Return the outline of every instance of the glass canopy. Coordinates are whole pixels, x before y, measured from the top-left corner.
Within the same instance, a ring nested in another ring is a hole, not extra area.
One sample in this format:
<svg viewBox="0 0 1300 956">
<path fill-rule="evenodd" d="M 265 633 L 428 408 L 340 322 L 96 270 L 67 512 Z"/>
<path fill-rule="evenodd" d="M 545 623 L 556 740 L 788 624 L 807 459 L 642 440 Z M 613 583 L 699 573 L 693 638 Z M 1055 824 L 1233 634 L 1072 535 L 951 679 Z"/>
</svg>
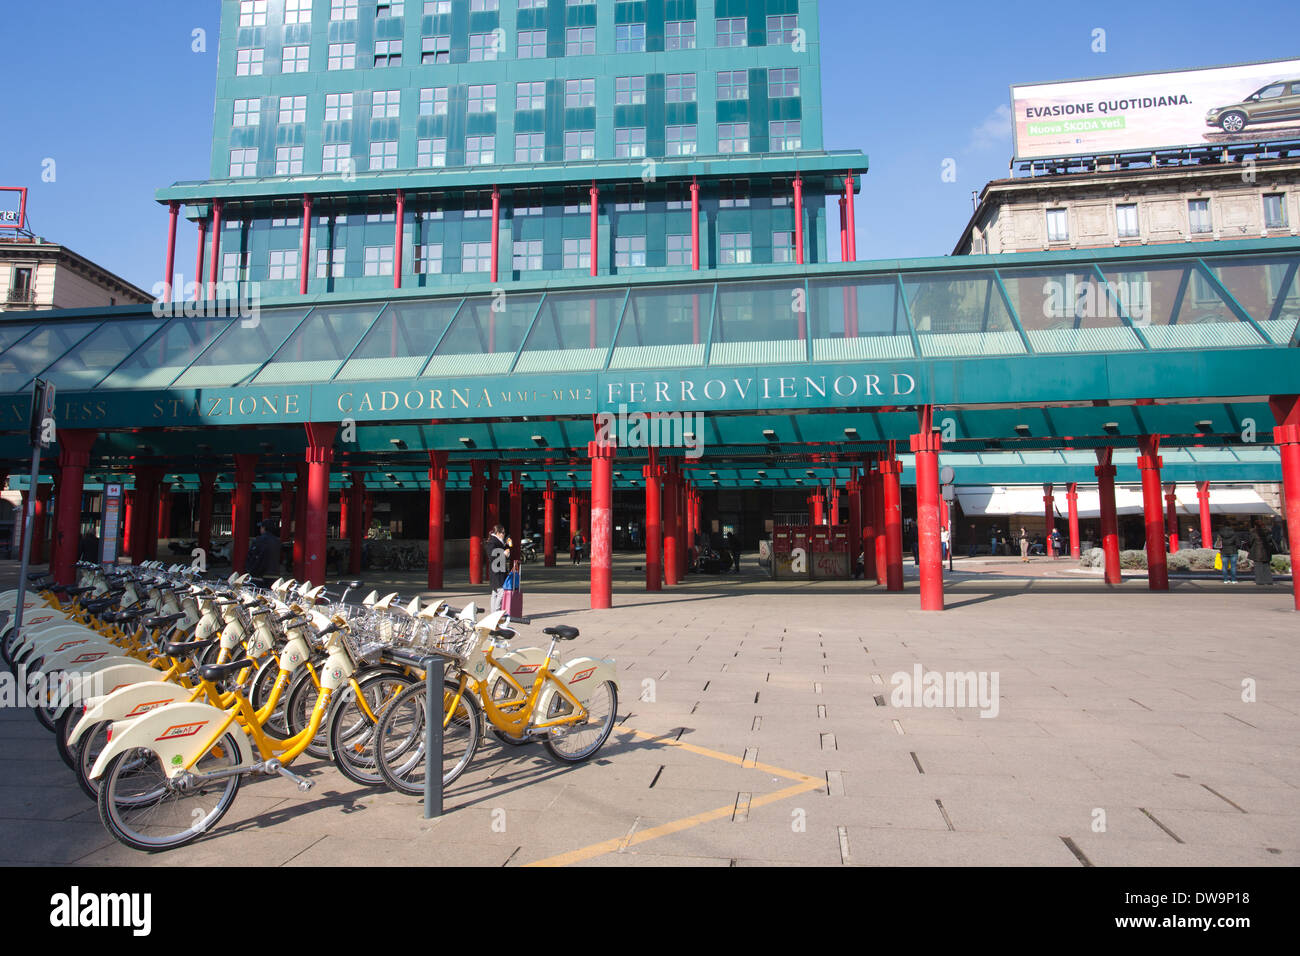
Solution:
<svg viewBox="0 0 1300 956">
<path fill-rule="evenodd" d="M 784 278 L 613 285 L 550 291 L 535 289 L 451 296 L 264 308 L 256 317 L 162 317 L 120 310 L 100 318 L 44 316 L 37 325 L 30 314 L 0 320 L 0 392 L 25 392 L 35 377 L 47 377 L 64 389 L 162 389 L 644 369 L 845 362 L 1288 346 L 1300 340 L 1300 253 L 1244 253 L 1206 256 L 1068 258 L 1046 265 L 989 268 L 985 258 L 946 261 L 940 269 L 822 269 Z"/>
</svg>

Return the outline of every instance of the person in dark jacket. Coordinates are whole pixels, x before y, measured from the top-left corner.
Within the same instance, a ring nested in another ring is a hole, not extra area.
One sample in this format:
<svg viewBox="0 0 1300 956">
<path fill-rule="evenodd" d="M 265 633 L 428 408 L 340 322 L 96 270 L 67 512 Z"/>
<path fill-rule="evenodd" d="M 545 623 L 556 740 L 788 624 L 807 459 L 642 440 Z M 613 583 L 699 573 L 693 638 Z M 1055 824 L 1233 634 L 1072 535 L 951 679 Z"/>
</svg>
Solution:
<svg viewBox="0 0 1300 956">
<path fill-rule="evenodd" d="M 498 524 L 493 527 L 492 532 L 487 541 L 487 547 L 489 566 L 489 579 L 492 590 L 490 611 L 496 611 L 503 609 L 504 595 L 504 585 L 510 570 L 510 550 L 506 540 L 504 527 Z"/>
<path fill-rule="evenodd" d="M 1274 552 L 1272 534 L 1256 519 L 1252 524 L 1250 543 L 1248 555 L 1254 566 L 1255 582 L 1258 586 L 1271 586 L 1273 582 L 1271 560 Z"/>
<path fill-rule="evenodd" d="M 261 533 L 250 542 L 244 569 L 257 584 L 264 587 L 270 585 L 279 574 L 281 545 L 274 522 L 269 520 L 261 523 Z"/>
<path fill-rule="evenodd" d="M 1240 542 L 1238 532 L 1229 525 L 1220 531 L 1218 538 L 1219 542 L 1218 547 L 1221 556 L 1223 583 L 1229 583 L 1229 575 L 1231 575 L 1231 583 L 1237 584 L 1236 564 Z"/>
</svg>

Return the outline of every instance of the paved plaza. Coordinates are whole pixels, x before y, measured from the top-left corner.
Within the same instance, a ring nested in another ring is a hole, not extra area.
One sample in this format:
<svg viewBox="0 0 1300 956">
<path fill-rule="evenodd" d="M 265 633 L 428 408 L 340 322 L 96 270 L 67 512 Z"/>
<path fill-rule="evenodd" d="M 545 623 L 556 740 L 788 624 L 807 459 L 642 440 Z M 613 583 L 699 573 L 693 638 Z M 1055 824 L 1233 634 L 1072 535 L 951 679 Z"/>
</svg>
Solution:
<svg viewBox="0 0 1300 956">
<path fill-rule="evenodd" d="M 518 865 L 537 864 L 716 866 L 807 865 L 1295 866 L 1300 858 L 1300 676 L 1289 584 L 1269 588 L 1175 579 L 1168 593 L 1150 593 L 1140 578 L 1111 589 L 1069 561 L 959 561 L 944 613 L 921 613 L 913 577 L 900 595 L 858 583 L 772 583 L 751 569 L 738 577 L 690 578 L 683 587 L 647 595 L 634 556 L 616 556 L 614 609 L 586 611 L 585 569 L 527 567 L 525 609 L 537 626 L 521 628 L 520 642 L 541 642 L 540 626 L 564 621 L 582 629 L 568 653 L 617 657 L 621 684 L 618 726 L 606 747 L 586 766 L 560 766 L 538 745 L 506 749 L 488 735 L 471 769 L 447 791 L 445 816 L 426 822 L 420 800 L 353 785 L 324 762 L 294 764 L 316 784 L 304 795 L 286 781 L 259 779 L 242 786 L 233 807 L 212 833 L 191 846 L 155 856 L 130 851 L 112 840 L 35 718 L 25 710 L 0 710 L 0 863 L 106 865 Z M 895 674 L 986 674 L 997 700 L 931 708 L 919 688 L 897 707 Z M 487 601 L 454 576 L 447 599 Z M 421 572 L 387 582 L 407 596 L 421 589 Z"/>
</svg>

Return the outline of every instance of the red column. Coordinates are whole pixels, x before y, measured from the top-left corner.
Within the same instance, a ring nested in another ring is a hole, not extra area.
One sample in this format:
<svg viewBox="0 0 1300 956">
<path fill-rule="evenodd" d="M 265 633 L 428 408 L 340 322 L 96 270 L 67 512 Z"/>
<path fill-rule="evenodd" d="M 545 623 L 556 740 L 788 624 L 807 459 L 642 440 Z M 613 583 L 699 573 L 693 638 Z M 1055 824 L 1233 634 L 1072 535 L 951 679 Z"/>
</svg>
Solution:
<svg viewBox="0 0 1300 956">
<path fill-rule="evenodd" d="M 310 266 L 311 240 L 312 198 L 308 195 L 304 194 L 302 198 L 302 222 L 301 249 L 299 277 L 300 294 L 305 295 L 308 289 L 308 281 Z"/>
<path fill-rule="evenodd" d="M 163 303 L 170 303 L 172 299 L 175 265 L 175 254 L 176 238 L 179 210 L 179 203 L 175 201 L 169 201 L 169 223 L 162 299 Z"/>
<path fill-rule="evenodd" d="M 220 249 L 223 203 L 219 199 L 213 201 L 212 222 L 212 254 L 209 266 L 209 275 L 208 298 L 215 298 L 215 286 L 220 274 Z"/>
<path fill-rule="evenodd" d="M 841 261 L 845 262 L 849 261 L 848 250 L 848 236 L 846 198 L 840 195 L 839 200 L 840 226 L 841 250 Z"/>
<path fill-rule="evenodd" d="M 363 475 L 354 471 L 351 476 L 351 487 L 348 492 L 350 517 L 349 540 L 350 547 L 349 562 L 349 574 L 356 575 L 361 572 L 363 540 L 366 534 L 362 518 L 364 505 L 365 484 Z"/>
<path fill-rule="evenodd" d="M 293 540 L 292 528 L 294 495 L 292 482 L 281 481 L 281 490 L 280 519 L 279 534 L 280 542 L 282 547 Z"/>
<path fill-rule="evenodd" d="M 394 258 L 393 288 L 401 289 L 402 280 L 404 225 L 404 191 L 399 188 L 396 192 Z M 495 239 L 493 249 L 495 263 Z M 358 507 L 358 516 L 361 511 Z"/>
<path fill-rule="evenodd" d="M 678 526 L 678 533 L 676 538 L 679 579 L 684 579 L 688 565 L 687 501 L 688 495 L 688 484 L 681 470 L 679 461 L 677 480 L 678 502 L 677 516 Z"/>
<path fill-rule="evenodd" d="M 849 512 L 849 546 L 851 571 L 856 562 L 861 549 L 862 516 L 861 505 L 861 479 L 855 466 L 852 477 L 847 484 Z"/>
<path fill-rule="evenodd" d="M 308 441 L 306 452 L 307 478 L 307 495 L 304 534 L 304 578 L 317 586 L 326 580 L 327 539 L 329 510 L 330 466 L 333 456 L 333 442 L 339 426 L 333 423 L 310 423 L 305 423 Z"/>
<path fill-rule="evenodd" d="M 196 224 L 198 229 L 195 273 L 194 277 L 195 301 L 201 301 L 203 297 L 203 275 L 207 221 L 203 219 L 199 219 Z"/>
<path fill-rule="evenodd" d="M 1072 558 L 1078 559 L 1081 555 L 1079 528 L 1077 483 L 1072 482 L 1067 485 L 1067 496 L 1069 519 L 1070 551 Z"/>
<path fill-rule="evenodd" d="M 498 282 L 499 272 L 499 237 L 500 215 L 500 194 L 499 187 L 494 185 L 492 196 L 491 252 L 490 269 L 490 281 L 494 284 Z"/>
<path fill-rule="evenodd" d="M 305 461 L 297 466 L 297 473 L 295 497 L 293 555 L 294 565 L 294 578 L 300 582 L 305 581 L 306 559 L 306 521 L 309 477 L 307 465 Z"/>
<path fill-rule="evenodd" d="M 207 554 L 211 554 L 211 531 L 213 511 L 213 502 L 216 477 L 215 473 L 209 472 L 202 472 L 200 478 L 199 501 L 198 505 L 199 515 L 198 539 L 197 546 Z M 128 550 L 124 539 L 123 550 Z M 126 525 L 129 527 L 129 518 Z"/>
<path fill-rule="evenodd" d="M 612 465 L 618 449 L 614 444 L 602 441 L 593 441 L 588 444 L 588 452 L 591 462 L 591 522 L 590 605 L 592 609 L 604 609 L 612 606 L 612 502 Z"/>
<path fill-rule="evenodd" d="M 242 573 L 246 570 L 246 561 L 253 518 L 253 504 L 252 499 L 253 485 L 256 475 L 257 455 L 245 453 L 235 454 L 235 490 L 232 502 L 232 567 L 235 572 Z"/>
<path fill-rule="evenodd" d="M 500 523 L 500 505 L 501 483 L 499 476 L 499 462 L 489 462 L 488 471 L 486 514 L 487 531 L 489 531 L 496 525 Z"/>
<path fill-rule="evenodd" d="M 133 541 L 135 534 L 134 524 L 135 520 L 135 489 L 128 489 L 123 491 L 122 531 L 121 552 L 122 556 L 131 556 Z M 25 527 L 27 508 L 27 500 L 24 496 L 23 503 L 23 530 L 25 534 Z M 22 492 L 25 497 L 27 492 Z"/>
<path fill-rule="evenodd" d="M 598 275 L 598 263 L 599 259 L 598 252 L 599 243 L 598 238 L 599 233 L 598 226 L 598 210 L 599 190 L 594 181 L 589 190 L 590 200 L 590 275 L 594 277 Z"/>
<path fill-rule="evenodd" d="M 678 477 L 670 461 L 665 467 L 662 478 L 662 542 L 664 579 L 667 586 L 674 586 L 680 583 L 682 570 L 678 562 L 679 551 L 677 546 L 678 524 L 677 516 L 678 500 L 676 485 Z"/>
<path fill-rule="evenodd" d="M 170 538 L 171 532 L 172 496 L 170 482 L 163 482 L 158 485 L 158 500 L 156 524 L 155 542 L 160 538 Z"/>
<path fill-rule="evenodd" d="M 138 466 L 134 469 L 135 486 L 130 515 L 130 547 L 129 551 L 133 565 L 139 565 L 149 558 L 147 544 L 150 525 L 149 514 L 153 501 L 151 492 L 152 470 L 144 466 Z"/>
<path fill-rule="evenodd" d="M 368 490 L 364 493 L 364 525 L 365 531 L 364 533 L 368 535 L 369 530 L 373 527 L 373 506 L 374 502 L 373 493 Z"/>
<path fill-rule="evenodd" d="M 513 545 L 511 552 L 512 560 L 519 560 L 521 553 L 523 491 L 520 471 L 513 471 L 512 480 L 509 486 L 509 494 L 510 498 L 509 507 L 509 535 Z"/>
<path fill-rule="evenodd" d="M 840 498 L 840 490 L 838 484 L 837 479 L 832 479 L 831 483 L 828 487 L 829 507 L 829 524 L 833 527 L 839 524 L 839 518 L 840 510 L 839 506 Z"/>
<path fill-rule="evenodd" d="M 1052 540 L 1052 531 L 1055 525 L 1053 485 L 1045 482 L 1043 486 L 1044 494 L 1045 538 L 1045 549 L 1048 556 L 1052 558 L 1057 557 Z"/>
<path fill-rule="evenodd" d="M 45 561 L 46 517 L 50 495 L 53 489 L 53 485 L 39 484 L 36 490 L 32 532 L 32 546 L 30 560 L 31 564 L 39 564 Z"/>
<path fill-rule="evenodd" d="M 872 464 L 865 464 L 859 486 L 859 505 L 860 513 L 859 524 L 861 536 L 859 546 L 864 562 L 864 582 L 876 577 L 876 543 L 877 531 L 874 488 L 876 483 L 876 473 Z"/>
<path fill-rule="evenodd" d="M 803 182 L 801 176 L 796 175 L 794 182 L 794 205 L 795 227 L 794 233 L 795 249 L 795 262 L 800 265 L 804 264 L 803 200 Z"/>
<path fill-rule="evenodd" d="M 825 496 L 820 486 L 809 499 L 812 520 L 811 523 L 815 526 L 825 526 Z"/>
<path fill-rule="evenodd" d="M 850 261 L 856 261 L 856 236 L 855 213 L 855 182 L 851 171 L 846 177 L 847 234 L 848 250 Z"/>
<path fill-rule="evenodd" d="M 1300 399 L 1296 396 L 1272 396 L 1269 402 L 1275 419 L 1274 440 L 1279 447 L 1282 468 L 1284 508 L 1292 567 L 1293 604 L 1296 610 L 1300 612 L 1300 571 L 1295 564 L 1300 557 Z"/>
<path fill-rule="evenodd" d="M 657 449 L 651 448 L 649 452 L 650 461 L 642 470 L 645 481 L 645 514 L 644 531 L 646 555 L 645 572 L 647 591 L 660 591 L 663 574 L 661 552 L 663 541 L 661 478 Z"/>
<path fill-rule="evenodd" d="M 1166 517 L 1166 522 L 1169 544 L 1168 550 L 1170 554 L 1177 553 L 1179 549 L 1178 520 L 1176 498 L 1176 483 L 1170 483 L 1165 486 L 1165 497 L 1167 510 Z"/>
<path fill-rule="evenodd" d="M 1197 481 L 1197 489 L 1202 548 L 1211 548 L 1213 543 L 1213 536 L 1210 506 L 1210 481 Z"/>
<path fill-rule="evenodd" d="M 551 567 L 556 566 L 555 531 L 555 503 L 556 493 L 553 481 L 548 479 L 543 495 L 544 501 L 544 566 Z"/>
<path fill-rule="evenodd" d="M 85 470 L 89 464 L 89 454 L 97 435 L 96 431 L 84 429 L 60 429 L 58 435 L 60 478 L 60 494 L 56 500 L 54 534 L 50 566 L 57 584 L 72 585 L 76 578 L 75 564 L 79 555 L 81 511 Z"/>
<path fill-rule="evenodd" d="M 891 452 L 891 458 L 880 463 L 882 476 L 884 523 L 886 542 L 886 583 L 889 591 L 903 591 L 901 490 L 900 486 L 902 462 L 893 457 Z"/>
<path fill-rule="evenodd" d="M 430 466 L 428 474 L 430 484 L 429 495 L 427 586 L 432 590 L 443 589 L 445 556 L 445 507 L 448 453 L 444 451 L 429 451 Z"/>
<path fill-rule="evenodd" d="M 482 461 L 471 461 L 470 498 L 469 573 L 469 583 L 473 585 L 483 584 L 484 507 L 485 482 Z"/>
<path fill-rule="evenodd" d="M 700 226 L 699 222 L 700 216 L 699 186 L 698 180 L 693 180 L 690 189 L 691 195 L 692 229 L 691 233 L 692 241 L 692 269 L 697 272 L 700 268 Z M 698 341 L 698 334 L 695 340 Z"/>
<path fill-rule="evenodd" d="M 1108 584 L 1120 584 L 1122 579 L 1120 563 L 1114 481 L 1116 469 L 1112 462 L 1113 448 L 1104 448 L 1096 451 L 1099 464 L 1094 470 L 1098 480 L 1101 535 L 1104 558 L 1105 579 Z"/>
<path fill-rule="evenodd" d="M 878 586 L 887 586 L 889 561 L 888 550 L 888 536 L 885 515 L 885 486 L 884 457 L 877 463 L 872 489 L 875 535 L 875 572 Z M 900 540 L 900 561 L 901 559 L 901 538 Z"/>
<path fill-rule="evenodd" d="M 346 488 L 340 492 L 339 511 L 339 539 L 345 539 L 349 537 L 351 496 L 349 490 Z"/>
<path fill-rule="evenodd" d="M 932 428 L 933 406 L 922 406 L 918 411 L 918 432 L 911 437 L 910 445 L 915 457 L 917 507 L 918 547 L 921 607 L 922 611 L 940 611 L 944 609 L 942 544 L 941 539 L 940 492 L 938 468 L 938 455 L 941 448 L 941 436 Z"/>
<path fill-rule="evenodd" d="M 1168 575 L 1165 545 L 1165 525 L 1161 497 L 1161 484 L 1160 471 L 1163 459 L 1159 456 L 1159 436 L 1147 435 L 1139 437 L 1139 451 L 1138 464 L 1142 477 L 1149 590 L 1168 590 Z"/>
</svg>

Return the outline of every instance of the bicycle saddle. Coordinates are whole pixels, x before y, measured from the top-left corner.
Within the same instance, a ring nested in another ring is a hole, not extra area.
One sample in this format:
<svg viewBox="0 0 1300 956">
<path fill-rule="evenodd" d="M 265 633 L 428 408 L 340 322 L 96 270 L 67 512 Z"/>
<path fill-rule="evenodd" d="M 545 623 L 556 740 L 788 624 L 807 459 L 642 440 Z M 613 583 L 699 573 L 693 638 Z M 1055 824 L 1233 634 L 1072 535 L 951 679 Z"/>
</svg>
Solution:
<svg viewBox="0 0 1300 956">
<path fill-rule="evenodd" d="M 197 653 L 219 639 L 216 636 L 202 640 L 183 642 L 169 642 L 163 645 L 164 653 L 171 657 L 182 657 Z"/>
<path fill-rule="evenodd" d="M 144 623 L 148 628 L 153 629 L 163 627 L 183 618 L 186 614 L 182 613 L 177 613 L 152 617 L 145 619 Z"/>
<path fill-rule="evenodd" d="M 200 677 L 210 682 L 217 682 L 237 674 L 246 667 L 255 666 L 255 662 L 247 658 L 221 664 L 205 665 L 199 668 Z"/>
<path fill-rule="evenodd" d="M 579 629 L 575 627 L 564 625 L 556 625 L 542 629 L 544 633 L 553 637 L 557 640 L 573 640 L 579 636 Z"/>
</svg>

